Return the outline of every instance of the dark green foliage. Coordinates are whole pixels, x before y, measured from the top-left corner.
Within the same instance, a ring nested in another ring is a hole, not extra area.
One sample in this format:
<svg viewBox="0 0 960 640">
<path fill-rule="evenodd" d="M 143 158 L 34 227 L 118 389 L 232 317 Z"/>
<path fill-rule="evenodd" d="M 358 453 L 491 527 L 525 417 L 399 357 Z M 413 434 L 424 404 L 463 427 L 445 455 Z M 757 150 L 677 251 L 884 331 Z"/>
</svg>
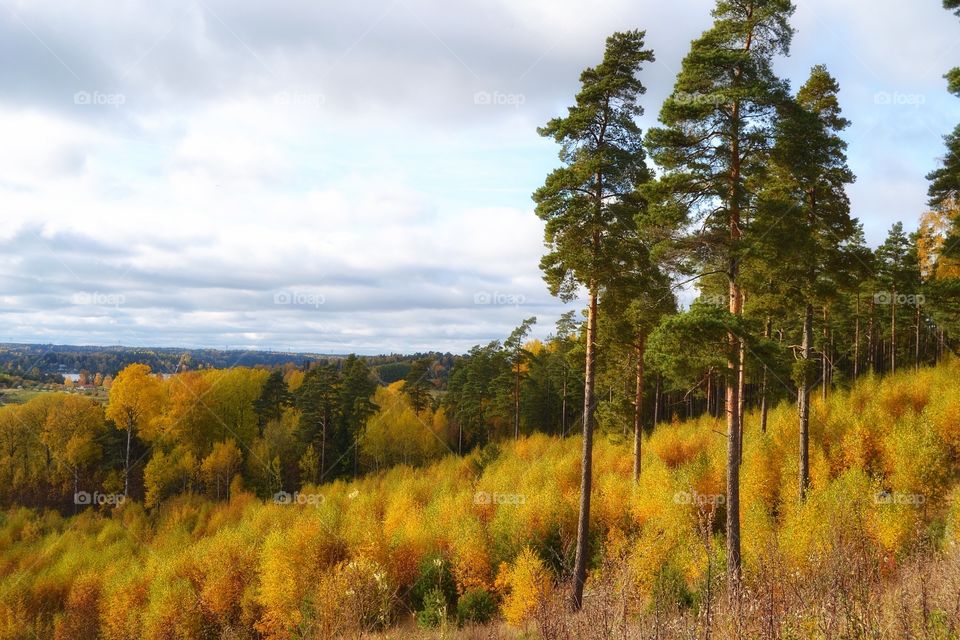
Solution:
<svg viewBox="0 0 960 640">
<path fill-rule="evenodd" d="M 418 577 L 410 591 L 410 599 L 412 608 L 417 612 L 417 621 L 421 626 L 432 627 L 438 626 L 446 614 L 452 613 L 457 599 L 456 583 L 451 571 L 449 562 L 440 555 L 429 555 L 420 563 Z"/>
<path fill-rule="evenodd" d="M 292 404 L 292 396 L 284 379 L 282 371 L 276 369 L 269 376 L 263 386 L 260 397 L 254 402 L 254 409 L 258 417 L 261 433 L 265 424 L 272 421 L 280 420 L 284 409 Z"/>
<path fill-rule="evenodd" d="M 498 605 L 493 595 L 482 589 L 473 589 L 464 593 L 457 602 L 457 621 L 459 626 L 470 624 L 486 624 L 492 620 L 497 611 Z"/>
<path fill-rule="evenodd" d="M 434 387 L 431 381 L 431 370 L 432 360 L 425 358 L 416 360 L 412 365 L 405 378 L 404 392 L 410 397 L 411 403 L 415 411 L 420 412 L 429 407 L 432 401 L 430 392 Z"/>
</svg>

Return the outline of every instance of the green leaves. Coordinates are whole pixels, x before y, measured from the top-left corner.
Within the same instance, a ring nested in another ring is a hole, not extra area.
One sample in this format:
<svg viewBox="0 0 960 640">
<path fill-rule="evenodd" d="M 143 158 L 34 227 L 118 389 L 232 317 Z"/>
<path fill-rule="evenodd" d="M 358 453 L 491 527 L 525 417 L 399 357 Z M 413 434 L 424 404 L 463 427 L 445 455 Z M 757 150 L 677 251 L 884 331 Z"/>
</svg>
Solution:
<svg viewBox="0 0 960 640">
<path fill-rule="evenodd" d="M 564 165 L 549 174 L 543 186 L 533 194 L 537 214 L 545 223 L 545 241 L 548 251 L 540 263 L 544 278 L 553 294 L 567 300 L 575 298 L 579 286 L 603 287 L 615 271 L 624 249 L 623 239 L 634 233 L 634 218 L 641 203 L 634 199 L 632 207 L 626 204 L 639 185 L 650 179 L 642 144 L 642 135 L 635 120 L 643 111 L 637 100 L 646 90 L 637 77 L 643 63 L 654 60 L 653 52 L 644 48 L 644 31 L 615 33 L 608 39 L 603 60 L 598 66 L 586 69 L 581 75 L 581 89 L 565 117 L 554 118 L 539 130 L 540 135 L 552 138 L 561 145 L 560 158 Z"/>
</svg>

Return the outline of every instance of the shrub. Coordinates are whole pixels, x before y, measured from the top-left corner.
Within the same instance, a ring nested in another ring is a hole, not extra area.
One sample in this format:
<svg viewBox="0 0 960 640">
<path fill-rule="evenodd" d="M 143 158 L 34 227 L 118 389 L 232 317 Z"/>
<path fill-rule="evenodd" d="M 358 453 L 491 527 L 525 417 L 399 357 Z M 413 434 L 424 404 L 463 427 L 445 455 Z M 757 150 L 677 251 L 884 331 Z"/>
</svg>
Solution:
<svg viewBox="0 0 960 640">
<path fill-rule="evenodd" d="M 492 619 L 496 612 L 497 604 L 494 596 L 484 589 L 473 589 L 463 594 L 457 603 L 457 621 L 459 626 L 472 623 L 477 624 L 486 624 Z"/>
<path fill-rule="evenodd" d="M 531 548 L 525 547 L 510 567 L 505 568 L 498 581 L 507 593 L 502 606 L 504 616 L 508 623 L 516 627 L 520 627 L 530 620 L 538 602 L 549 597 L 553 589 L 553 582 L 544 563 Z"/>
<path fill-rule="evenodd" d="M 416 614 L 416 620 L 418 625 L 423 628 L 435 628 L 444 623 L 447 617 L 448 609 L 447 598 L 445 594 L 440 588 L 434 587 L 427 592 L 424 596 L 422 609 L 418 610 Z"/>
</svg>

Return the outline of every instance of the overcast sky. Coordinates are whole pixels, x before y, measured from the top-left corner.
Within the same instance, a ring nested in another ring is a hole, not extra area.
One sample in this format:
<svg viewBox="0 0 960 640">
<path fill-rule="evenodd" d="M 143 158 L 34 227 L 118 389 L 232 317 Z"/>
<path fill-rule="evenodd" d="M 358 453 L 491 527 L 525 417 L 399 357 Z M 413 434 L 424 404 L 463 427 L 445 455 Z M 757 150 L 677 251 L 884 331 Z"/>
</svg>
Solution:
<svg viewBox="0 0 960 640">
<path fill-rule="evenodd" d="M 551 299 L 538 273 L 543 227 L 533 213 L 530 194 L 557 163 L 555 146 L 534 130 L 571 103 L 580 70 L 599 61 L 605 37 L 615 30 L 643 28 L 658 59 L 641 74 L 648 89 L 644 129 L 653 123 L 691 41 L 710 25 L 711 0 L 458 0 L 368 0 L 350 3 L 300 0 L 86 0 L 0 0 L 0 290 L 0 341 L 219 347 L 372 353 L 434 349 L 458 352 L 505 335 L 526 316 L 537 315 L 544 336 L 565 306 Z M 813 64 L 826 63 L 840 82 L 856 185 L 851 190 L 855 212 L 875 245 L 897 219 L 913 229 L 925 203 L 925 176 L 942 153 L 942 136 L 960 122 L 960 103 L 946 93 L 942 74 L 960 60 L 960 23 L 933 0 L 800 0 L 792 56 L 777 67 L 797 88 Z"/>
</svg>

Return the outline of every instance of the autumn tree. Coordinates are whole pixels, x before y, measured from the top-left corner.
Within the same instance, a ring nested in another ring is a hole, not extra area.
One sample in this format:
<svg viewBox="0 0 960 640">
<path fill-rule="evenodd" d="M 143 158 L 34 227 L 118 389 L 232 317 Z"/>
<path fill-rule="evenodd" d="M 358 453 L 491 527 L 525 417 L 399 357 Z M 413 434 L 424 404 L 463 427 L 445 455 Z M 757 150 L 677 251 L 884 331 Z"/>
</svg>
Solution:
<svg viewBox="0 0 960 640">
<path fill-rule="evenodd" d="M 45 426 L 40 436 L 45 446 L 49 449 L 54 467 L 59 475 L 67 475 L 72 482 L 74 495 L 78 492 L 81 473 L 93 473 L 102 456 L 100 438 L 105 428 L 103 408 L 94 400 L 74 395 L 65 395 L 52 405 L 47 413 Z"/>
<path fill-rule="evenodd" d="M 548 251 L 541 261 L 541 268 L 551 292 L 565 300 L 573 300 L 582 287 L 586 290 L 588 311 L 586 337 L 581 495 L 571 603 L 575 611 L 581 608 L 587 567 L 594 422 L 598 301 L 615 277 L 626 249 L 623 239 L 634 233 L 636 208 L 629 204 L 630 196 L 651 177 L 645 161 L 641 131 L 636 121 L 643 111 L 637 100 L 646 90 L 637 76 L 644 63 L 654 61 L 653 52 L 644 48 L 645 33 L 640 30 L 612 34 L 607 40 L 603 60 L 598 66 L 586 69 L 580 76 L 581 87 L 567 115 L 550 120 L 538 133 L 561 144 L 560 158 L 563 165 L 548 176 L 544 185 L 533 194 L 537 214 L 545 223 L 545 242 Z"/>
<path fill-rule="evenodd" d="M 147 365 L 139 364 L 131 364 L 121 371 L 111 385 L 106 415 L 120 430 L 125 431 L 126 441 L 124 464 L 124 495 L 129 495 L 130 483 L 130 463 L 132 440 L 135 433 L 148 428 L 160 410 L 162 398 L 162 384 L 153 374 Z"/>
<path fill-rule="evenodd" d="M 203 461 L 200 466 L 200 472 L 208 492 L 217 500 L 223 497 L 229 498 L 229 491 L 230 483 L 235 473 L 239 471 L 243 458 L 241 451 L 233 440 L 226 440 L 215 444 L 211 452 Z"/>
</svg>

